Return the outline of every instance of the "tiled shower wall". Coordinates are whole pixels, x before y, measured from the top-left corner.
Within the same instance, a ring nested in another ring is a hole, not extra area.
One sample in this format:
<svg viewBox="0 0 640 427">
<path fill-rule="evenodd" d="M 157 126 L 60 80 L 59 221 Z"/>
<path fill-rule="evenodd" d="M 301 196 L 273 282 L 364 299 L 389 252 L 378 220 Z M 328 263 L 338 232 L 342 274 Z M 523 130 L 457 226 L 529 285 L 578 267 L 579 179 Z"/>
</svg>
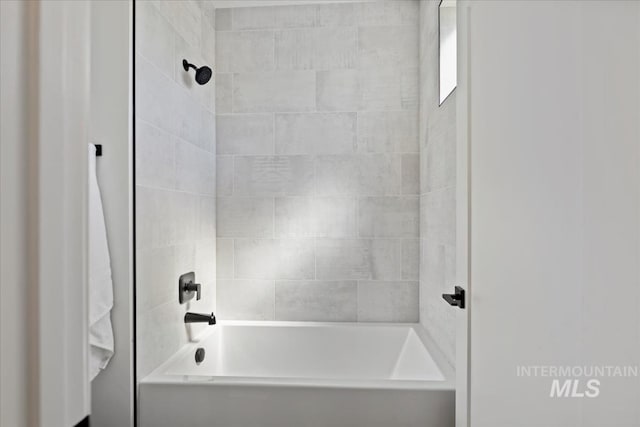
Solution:
<svg viewBox="0 0 640 427">
<path fill-rule="evenodd" d="M 420 321 L 439 346 L 451 364 L 455 365 L 456 311 L 441 298 L 441 293 L 451 293 L 455 284 L 456 252 L 456 98 L 455 91 L 439 106 L 438 35 L 438 1 L 420 0 L 420 118 L 420 140 L 421 162 L 420 169 L 421 185 L 420 208 L 421 216 L 420 237 L 421 245 L 420 268 Z"/>
<path fill-rule="evenodd" d="M 320 321 L 365 321 L 418 322 L 419 205 L 418 82 L 418 1 L 395 0 L 382 2 L 225 9 L 216 9 L 217 211 L 217 243 L 218 315 L 226 319 L 262 319 Z"/>
<path fill-rule="evenodd" d="M 183 57 L 198 65 L 207 64 L 213 68 L 215 43 L 214 12 L 211 7 L 192 1 L 137 1 L 136 6 L 136 73 L 135 140 L 136 169 L 137 355 L 138 377 L 142 378 L 180 348 L 195 331 L 183 324 L 183 314 L 188 309 L 209 313 L 215 309 L 215 89 L 214 80 L 202 87 L 195 83 L 192 70 L 188 75 L 181 67 Z M 194 270 L 202 287 L 203 300 L 180 307 L 177 296 L 177 282 L 179 274 Z"/>
</svg>

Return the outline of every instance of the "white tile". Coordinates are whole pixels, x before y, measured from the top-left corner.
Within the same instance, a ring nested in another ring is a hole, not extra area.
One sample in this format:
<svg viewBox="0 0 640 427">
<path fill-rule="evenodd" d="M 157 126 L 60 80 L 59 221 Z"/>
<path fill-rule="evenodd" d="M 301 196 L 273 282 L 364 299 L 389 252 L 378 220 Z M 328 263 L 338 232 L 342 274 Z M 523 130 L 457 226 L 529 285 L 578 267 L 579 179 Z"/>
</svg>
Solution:
<svg viewBox="0 0 640 427">
<path fill-rule="evenodd" d="M 162 190 L 139 186 L 136 186 L 136 241 L 138 249 L 146 249 L 172 245 L 175 243 L 177 234 L 177 225 L 173 220 L 174 205 L 172 203 L 172 192 L 167 190 Z"/>
<path fill-rule="evenodd" d="M 354 68 L 357 60 L 357 32 L 355 27 L 336 27 L 334 28 L 312 28 L 281 30 L 275 32 L 275 63 L 277 69 L 286 70 L 317 70 Z"/>
<path fill-rule="evenodd" d="M 419 280 L 420 248 L 420 243 L 419 239 L 407 239 L 402 241 L 402 265 L 401 276 L 402 280 Z"/>
<path fill-rule="evenodd" d="M 292 112 L 309 111 L 315 109 L 315 71 L 281 71 L 279 72 L 245 73 L 238 73 L 233 75 L 233 112 Z"/>
<path fill-rule="evenodd" d="M 391 154 L 364 154 L 358 156 L 359 170 L 359 185 L 358 194 L 363 195 L 396 195 L 401 193 L 401 160 L 399 156 Z"/>
<path fill-rule="evenodd" d="M 136 183 L 143 186 L 170 189 L 175 188 L 176 182 L 175 145 L 177 139 L 165 131 L 159 129 L 151 124 L 138 120 L 136 123 Z"/>
<path fill-rule="evenodd" d="M 362 69 L 374 69 L 380 67 L 403 67 L 418 68 L 418 26 L 384 26 L 364 27 L 359 27 L 358 38 L 358 67 Z"/>
<path fill-rule="evenodd" d="M 360 199 L 359 208 L 359 237 L 378 237 L 417 238 L 419 235 L 419 199 L 415 196 L 388 196 L 386 197 L 365 197 Z"/>
<path fill-rule="evenodd" d="M 202 40 L 201 53 L 204 58 L 207 65 L 215 72 L 218 67 L 216 61 L 216 32 L 214 28 L 208 19 L 203 19 L 202 26 Z M 213 79 L 208 85 L 215 82 Z M 211 84 L 212 88 L 216 85 Z M 205 18 L 204 14 L 202 18 Z"/>
<path fill-rule="evenodd" d="M 216 155 L 216 194 L 218 197 L 229 196 L 233 195 L 233 156 L 226 156 Z"/>
<path fill-rule="evenodd" d="M 275 291 L 275 320 L 300 321 L 317 321 L 324 322 L 328 321 L 349 322 L 355 321 L 357 316 L 357 286 L 355 281 L 337 281 L 333 282 L 319 281 L 277 281 Z"/>
<path fill-rule="evenodd" d="M 336 70 L 318 71 L 316 92 L 317 100 L 317 107 L 319 111 L 357 111 L 358 109 L 361 95 L 358 75 L 358 71 L 353 69 L 345 69 L 343 70 Z"/>
<path fill-rule="evenodd" d="M 357 194 L 359 187 L 359 171 L 358 158 L 355 156 L 333 155 L 316 156 L 315 164 L 316 176 L 316 195 L 321 196 L 350 195 Z"/>
<path fill-rule="evenodd" d="M 236 239 L 234 249 L 234 274 L 236 279 L 313 279 L 315 275 L 314 244 L 312 239 Z"/>
<path fill-rule="evenodd" d="M 371 322 L 401 322 L 414 323 L 419 320 L 419 291 L 417 282 L 390 282 L 360 281 L 358 284 L 358 321 Z"/>
<path fill-rule="evenodd" d="M 222 72 L 237 72 L 268 71 L 274 69 L 274 35 L 272 31 L 225 31 L 223 32 L 218 32 L 216 39 L 216 47 L 217 71 Z"/>
<path fill-rule="evenodd" d="M 217 315 L 220 319 L 233 320 L 274 320 L 274 302 L 275 286 L 273 281 L 269 280 L 219 280 L 217 294 L 218 311 Z"/>
<path fill-rule="evenodd" d="M 312 200 L 307 197 L 277 197 L 275 200 L 275 236 L 280 238 L 285 237 L 314 237 L 314 214 Z"/>
<path fill-rule="evenodd" d="M 339 238 L 357 237 L 357 228 L 356 224 L 357 218 L 357 200 L 353 197 L 320 197 L 313 200 L 313 213 L 315 221 L 314 231 L 316 237 Z"/>
<path fill-rule="evenodd" d="M 234 191 L 236 195 L 253 196 L 292 196 L 309 194 L 313 190 L 314 182 L 313 159 L 308 156 L 236 156 L 234 167 Z"/>
<path fill-rule="evenodd" d="M 361 92 L 360 97 L 360 108 L 369 111 L 390 110 L 398 110 L 417 109 L 418 105 L 418 72 L 417 68 L 401 68 L 388 66 L 363 70 L 359 70 L 359 83 Z"/>
<path fill-rule="evenodd" d="M 388 240 L 354 239 L 325 239 L 317 238 L 316 243 L 316 278 L 320 280 L 357 280 L 399 277 L 400 265 L 400 249 L 398 241 Z"/>
<path fill-rule="evenodd" d="M 234 8 L 232 15 L 232 28 L 235 30 L 250 30 L 274 28 L 306 27 L 315 25 L 316 19 L 316 10 L 313 5 L 305 6 L 295 5 L 297 6 L 280 6 L 258 7 Z"/>
<path fill-rule="evenodd" d="M 165 246 L 167 247 L 141 250 L 137 251 L 136 277 L 137 289 L 137 307 L 140 312 L 145 312 L 169 301 L 175 302 L 177 290 L 176 287 L 174 246 Z"/>
<path fill-rule="evenodd" d="M 351 3 L 337 4 L 329 3 L 327 4 L 321 4 L 317 5 L 317 25 L 323 27 L 350 26 L 357 26 L 356 4 Z"/>
<path fill-rule="evenodd" d="M 415 0 L 384 0 L 386 1 L 368 2 L 357 3 L 357 12 L 358 24 L 362 26 L 371 25 L 418 25 L 419 11 L 419 2 Z"/>
<path fill-rule="evenodd" d="M 364 112 L 358 113 L 358 149 L 362 152 L 410 152 L 417 153 L 419 150 L 418 139 L 418 112 L 414 110 L 404 111 Z"/>
<path fill-rule="evenodd" d="M 233 279 L 234 260 L 233 256 L 234 240 L 227 238 L 216 238 L 216 257 L 217 279 Z"/>
<path fill-rule="evenodd" d="M 217 201 L 217 231 L 218 237 L 273 237 L 274 207 L 274 203 L 273 198 L 253 197 L 219 197 Z"/>
<path fill-rule="evenodd" d="M 454 246 L 456 238 L 456 210 L 455 187 L 449 187 L 433 191 L 422 196 L 423 200 L 422 207 L 423 207 L 422 228 L 424 238 L 446 245 Z"/>
<path fill-rule="evenodd" d="M 232 74 L 222 73 L 216 73 L 214 82 L 216 86 L 215 93 L 216 102 L 215 105 L 215 109 L 218 114 L 230 113 L 232 110 L 232 82 L 233 78 Z"/>
<path fill-rule="evenodd" d="M 158 68 L 137 53 L 135 74 L 136 84 L 136 117 L 152 124 L 172 134 L 177 134 L 178 116 L 176 101 L 178 97 L 178 87 L 176 83 L 164 74 Z"/>
<path fill-rule="evenodd" d="M 165 18 L 170 22 L 175 29 L 191 46 L 200 47 L 201 43 L 201 34 L 200 34 L 202 14 L 199 5 L 193 0 L 153 0 L 153 4 L 156 5 Z"/>
<path fill-rule="evenodd" d="M 171 214 L 171 221 L 176 231 L 175 244 L 192 244 L 199 239 L 200 221 L 200 195 L 192 194 L 177 191 L 175 192 L 170 192 L 169 199 L 170 203 L 169 210 Z"/>
<path fill-rule="evenodd" d="M 401 278 L 401 264 L 402 250 L 401 241 L 397 239 L 373 239 L 370 241 L 371 249 L 371 273 L 370 278 L 376 280 L 392 280 Z"/>
<path fill-rule="evenodd" d="M 198 237 L 200 241 L 206 240 L 209 241 L 215 241 L 216 235 L 216 196 L 201 196 L 199 199 L 199 224 Z"/>
<path fill-rule="evenodd" d="M 162 15 L 155 5 L 149 2 L 141 2 L 137 5 L 136 16 L 136 51 L 156 66 L 166 75 L 170 78 L 174 78 L 175 72 L 174 53 L 175 33 L 172 27 L 169 23 Z"/>
<path fill-rule="evenodd" d="M 425 169 L 424 184 L 425 191 L 431 191 L 447 187 L 454 186 L 456 181 L 456 127 L 455 94 L 454 92 L 443 105 L 430 116 L 427 127 L 429 142 L 426 146 L 424 151 Z"/>
<path fill-rule="evenodd" d="M 217 154 L 245 154 L 249 155 L 268 154 L 273 154 L 274 150 L 274 119 L 272 114 L 244 114 L 240 115 L 218 115 L 216 124 L 217 140 Z"/>
<path fill-rule="evenodd" d="M 402 194 L 409 194 L 416 195 L 420 193 L 420 154 L 402 154 Z"/>
<path fill-rule="evenodd" d="M 231 30 L 232 28 L 231 16 L 232 10 L 230 9 L 220 8 L 215 10 L 215 30 L 220 31 Z"/>
<path fill-rule="evenodd" d="M 138 312 L 137 325 L 137 364 L 138 374 L 141 378 L 145 376 L 175 353 L 180 347 L 187 343 L 187 336 L 182 318 L 183 314 L 183 307 L 178 305 L 175 301 L 170 301 L 148 311 Z"/>
<path fill-rule="evenodd" d="M 356 113 L 304 113 L 302 114 L 276 114 L 275 120 L 276 126 L 276 153 L 281 154 L 335 154 L 356 152 Z"/>
<path fill-rule="evenodd" d="M 176 144 L 175 156 L 176 168 L 176 188 L 181 191 L 200 194 L 215 195 L 215 155 L 205 151 L 186 142 L 181 141 Z"/>
</svg>

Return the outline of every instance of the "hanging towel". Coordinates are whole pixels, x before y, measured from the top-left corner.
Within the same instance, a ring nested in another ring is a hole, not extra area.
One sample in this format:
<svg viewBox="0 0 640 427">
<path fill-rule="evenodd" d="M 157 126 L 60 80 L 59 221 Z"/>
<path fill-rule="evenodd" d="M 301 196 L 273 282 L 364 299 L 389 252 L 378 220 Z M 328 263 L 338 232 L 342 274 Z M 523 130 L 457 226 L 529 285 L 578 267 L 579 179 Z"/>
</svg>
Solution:
<svg viewBox="0 0 640 427">
<path fill-rule="evenodd" d="M 105 368 L 114 353 L 114 344 L 110 313 L 113 306 L 113 289 L 106 231 L 103 209 L 96 173 L 96 148 L 93 144 L 89 144 L 89 207 L 88 211 L 89 221 L 88 227 L 89 231 L 89 338 L 89 359 L 90 379 L 93 380 L 101 370 Z"/>
</svg>

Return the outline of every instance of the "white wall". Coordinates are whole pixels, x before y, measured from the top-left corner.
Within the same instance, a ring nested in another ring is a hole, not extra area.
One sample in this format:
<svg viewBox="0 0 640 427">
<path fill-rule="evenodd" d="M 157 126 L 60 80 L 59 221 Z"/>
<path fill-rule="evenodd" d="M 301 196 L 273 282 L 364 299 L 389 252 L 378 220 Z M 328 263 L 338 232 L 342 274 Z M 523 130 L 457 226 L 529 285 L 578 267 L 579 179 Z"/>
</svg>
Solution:
<svg viewBox="0 0 640 427">
<path fill-rule="evenodd" d="M 418 2 L 396 0 L 372 3 L 312 4 L 216 10 L 218 213 L 218 309 L 222 319 L 418 322 L 419 155 L 418 150 Z"/>
<path fill-rule="evenodd" d="M 195 82 L 193 69 L 188 73 L 182 69 L 183 57 L 198 66 L 207 65 L 215 70 L 215 48 L 214 13 L 211 4 L 192 1 L 168 2 L 146 2 L 136 2 L 136 57 L 135 153 L 136 161 L 136 250 L 137 356 L 138 378 L 142 378 L 180 348 L 202 325 L 185 326 L 183 319 L 185 311 L 210 312 L 215 310 L 215 126 L 214 113 L 216 79 L 203 86 Z M 177 291 L 178 276 L 194 270 L 198 282 L 202 284 L 202 300 L 179 305 Z"/>
<path fill-rule="evenodd" d="M 2 1 L 0 7 L 0 90 L 2 94 L 0 106 L 0 212 L 0 320 L 0 425 L 22 427 L 27 425 L 28 380 L 29 318 L 27 314 L 30 278 L 28 271 L 28 186 L 29 158 L 27 98 L 28 56 L 23 53 L 28 52 L 26 3 L 17 1 Z"/>
<path fill-rule="evenodd" d="M 458 309 L 447 304 L 442 298 L 442 293 L 451 293 L 455 284 L 456 250 L 456 92 L 451 93 L 441 106 L 439 100 L 439 44 L 438 11 L 439 1 L 421 0 L 420 5 L 420 214 L 421 222 L 420 237 L 420 322 L 434 339 L 450 363 L 454 366 L 456 355 L 456 316 Z"/>
<path fill-rule="evenodd" d="M 114 337 L 115 353 L 106 369 L 101 372 L 91 384 L 91 424 L 98 427 L 120 426 L 124 427 L 133 425 L 134 396 L 133 379 L 133 220 L 132 139 L 132 40 L 132 3 L 128 1 L 92 1 L 91 6 L 91 114 L 90 141 L 103 146 L 103 156 L 97 159 L 96 165 L 105 216 L 114 290 L 114 305 L 111 315 Z"/>
<path fill-rule="evenodd" d="M 640 352 L 640 2 L 474 2 L 470 4 L 469 53 L 469 91 L 464 102 L 469 102 L 471 218 L 471 348 L 471 426 L 478 427 L 602 426 L 633 427 L 640 425 L 640 378 L 601 378 L 600 396 L 596 398 L 549 398 L 552 377 L 517 377 L 517 365 L 639 365 Z"/>
</svg>

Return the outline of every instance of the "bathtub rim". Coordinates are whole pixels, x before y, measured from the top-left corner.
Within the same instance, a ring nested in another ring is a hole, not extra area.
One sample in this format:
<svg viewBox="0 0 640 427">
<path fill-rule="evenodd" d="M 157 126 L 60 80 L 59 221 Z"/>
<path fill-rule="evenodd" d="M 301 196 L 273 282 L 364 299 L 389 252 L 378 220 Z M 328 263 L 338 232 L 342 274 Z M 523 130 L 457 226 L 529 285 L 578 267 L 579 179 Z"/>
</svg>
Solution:
<svg viewBox="0 0 640 427">
<path fill-rule="evenodd" d="M 188 353 L 195 351 L 199 344 L 215 331 L 216 326 L 204 330 L 183 346 L 168 359 L 146 376 L 139 381 L 139 386 L 148 385 L 176 385 L 183 384 L 219 386 L 289 387 L 341 389 L 378 390 L 429 390 L 455 391 L 455 377 L 454 370 L 423 326 L 419 323 L 329 322 L 273 321 L 259 321 L 221 320 L 217 325 L 222 326 L 295 327 L 314 327 L 399 328 L 409 328 L 413 330 L 421 341 L 443 376 L 444 380 L 402 380 L 340 379 L 311 377 L 307 378 L 269 377 L 244 377 L 201 375 L 180 375 L 164 373 L 170 365 Z"/>
</svg>

